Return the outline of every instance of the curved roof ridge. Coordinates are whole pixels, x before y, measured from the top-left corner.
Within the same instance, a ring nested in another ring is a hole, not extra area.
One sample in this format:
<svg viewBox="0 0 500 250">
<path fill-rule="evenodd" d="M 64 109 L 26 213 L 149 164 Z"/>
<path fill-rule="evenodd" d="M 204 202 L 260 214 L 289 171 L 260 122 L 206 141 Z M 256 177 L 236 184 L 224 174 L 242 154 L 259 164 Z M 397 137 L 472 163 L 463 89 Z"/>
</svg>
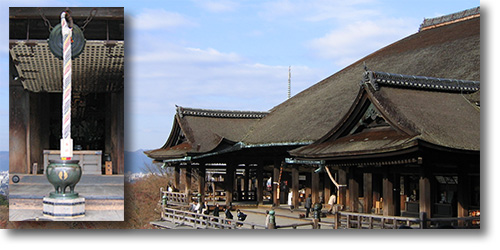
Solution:
<svg viewBox="0 0 500 250">
<path fill-rule="evenodd" d="M 176 106 L 177 108 L 177 112 L 181 117 L 186 116 L 199 116 L 204 117 L 227 118 L 238 118 L 259 119 L 265 117 L 270 112 L 260 111 L 252 111 L 230 110 L 224 110 L 208 109 L 192 108 Z"/>
<path fill-rule="evenodd" d="M 377 71 L 365 71 L 364 78 L 365 83 L 370 83 L 376 91 L 380 89 L 380 85 L 390 86 L 419 89 L 431 90 L 449 92 L 471 93 L 480 90 L 480 82 L 478 81 L 463 80 L 446 78 L 440 78 L 424 76 L 407 75 L 390 73 Z"/>
<path fill-rule="evenodd" d="M 480 7 L 478 6 L 479 7 L 472 8 L 465 10 L 446 15 L 441 16 L 433 18 L 425 18 L 421 25 L 420 26 L 419 31 L 430 29 L 462 21 L 478 17 L 480 16 Z"/>
</svg>

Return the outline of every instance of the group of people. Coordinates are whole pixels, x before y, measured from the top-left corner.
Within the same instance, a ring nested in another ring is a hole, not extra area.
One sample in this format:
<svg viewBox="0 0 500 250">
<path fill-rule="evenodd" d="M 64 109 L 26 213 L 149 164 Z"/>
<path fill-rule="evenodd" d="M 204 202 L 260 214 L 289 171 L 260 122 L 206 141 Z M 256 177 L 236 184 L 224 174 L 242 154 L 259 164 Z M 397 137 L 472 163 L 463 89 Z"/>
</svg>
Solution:
<svg viewBox="0 0 500 250">
<path fill-rule="evenodd" d="M 201 214 L 205 214 L 208 215 L 209 213 L 209 207 L 207 202 L 202 203 L 196 200 L 190 204 L 188 211 Z"/>
<path fill-rule="evenodd" d="M 231 211 L 232 207 L 231 205 L 225 208 L 221 208 L 219 204 L 216 204 L 213 210 L 214 211 L 210 211 L 210 207 L 209 207 L 207 202 L 206 201 L 202 204 L 197 200 L 196 200 L 191 203 L 189 207 L 189 211 L 192 212 L 201 214 L 210 215 L 211 212 L 214 217 L 218 217 L 220 216 L 220 212 L 223 211 L 226 219 L 231 220 L 234 218 L 234 217 Z M 240 209 L 237 209 L 237 219 L 240 221 L 245 221 L 247 214 L 243 213 Z M 214 220 L 218 221 L 219 220 L 214 218 Z"/>
</svg>

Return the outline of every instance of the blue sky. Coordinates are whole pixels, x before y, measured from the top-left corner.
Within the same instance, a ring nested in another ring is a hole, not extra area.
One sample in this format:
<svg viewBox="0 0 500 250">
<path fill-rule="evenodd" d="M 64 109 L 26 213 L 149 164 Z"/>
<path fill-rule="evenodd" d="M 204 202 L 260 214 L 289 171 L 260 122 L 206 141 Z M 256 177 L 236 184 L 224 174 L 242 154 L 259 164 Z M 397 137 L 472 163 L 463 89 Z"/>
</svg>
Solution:
<svg viewBox="0 0 500 250">
<path fill-rule="evenodd" d="M 0 16 L 1 34 L 0 63 L 0 151 L 8 150 L 8 6 L 40 7 L 61 6 L 79 7 L 124 6 L 126 16 L 126 67 L 125 150 L 149 149 L 161 147 L 169 135 L 176 105 L 188 107 L 236 110 L 268 110 L 287 99 L 288 66 L 291 66 L 292 96 L 370 53 L 417 31 L 423 19 L 447 14 L 478 6 L 480 1 L 461 0 L 423 1 L 390 1 L 374 0 L 328 1 L 317 0 L 309 1 L 234 1 L 228 0 L 208 1 L 42 1 L 15 0 L 1 2 Z"/>
</svg>

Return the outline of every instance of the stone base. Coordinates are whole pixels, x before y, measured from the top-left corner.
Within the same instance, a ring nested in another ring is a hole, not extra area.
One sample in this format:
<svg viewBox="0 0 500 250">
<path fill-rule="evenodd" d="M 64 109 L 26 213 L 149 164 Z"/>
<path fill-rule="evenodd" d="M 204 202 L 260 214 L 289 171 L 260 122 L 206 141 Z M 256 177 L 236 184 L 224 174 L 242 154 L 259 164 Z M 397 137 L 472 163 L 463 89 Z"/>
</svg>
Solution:
<svg viewBox="0 0 500 250">
<path fill-rule="evenodd" d="M 55 199 L 57 198 L 43 197 L 43 215 L 46 216 L 58 218 L 72 218 L 81 217 L 85 216 L 85 198 L 81 197 L 73 199 Z"/>
</svg>

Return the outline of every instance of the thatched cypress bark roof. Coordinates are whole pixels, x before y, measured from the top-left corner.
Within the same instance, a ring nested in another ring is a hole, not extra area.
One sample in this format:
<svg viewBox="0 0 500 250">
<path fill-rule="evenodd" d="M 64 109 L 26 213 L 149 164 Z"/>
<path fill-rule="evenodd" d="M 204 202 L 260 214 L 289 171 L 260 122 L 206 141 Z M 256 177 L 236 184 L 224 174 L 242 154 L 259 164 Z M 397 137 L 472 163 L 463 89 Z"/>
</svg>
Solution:
<svg viewBox="0 0 500 250">
<path fill-rule="evenodd" d="M 359 83 L 365 70 L 364 63 L 371 70 L 411 75 L 480 81 L 480 17 L 475 18 L 421 31 L 394 43 L 367 56 L 307 89 L 272 109 L 270 114 L 257 122 L 251 133 L 242 140 L 245 144 L 253 144 L 309 142 L 318 140 L 330 130 L 348 111 L 359 90 Z M 479 92 L 467 97 L 479 101 Z"/>
</svg>

